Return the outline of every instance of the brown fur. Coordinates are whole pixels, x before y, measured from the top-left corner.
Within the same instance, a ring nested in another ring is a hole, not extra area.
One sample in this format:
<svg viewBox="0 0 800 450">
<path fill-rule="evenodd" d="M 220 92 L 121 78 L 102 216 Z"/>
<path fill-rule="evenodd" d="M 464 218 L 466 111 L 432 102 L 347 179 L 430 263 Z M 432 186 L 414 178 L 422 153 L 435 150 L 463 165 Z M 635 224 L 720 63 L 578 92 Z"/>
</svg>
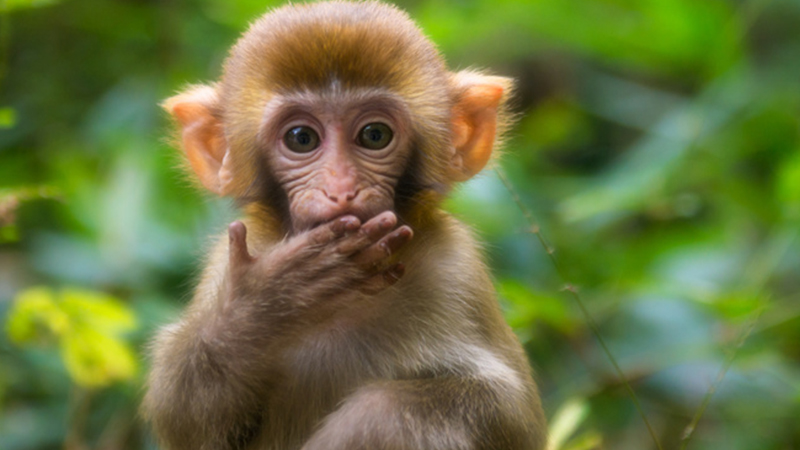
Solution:
<svg viewBox="0 0 800 450">
<path fill-rule="evenodd" d="M 438 54 L 404 12 L 376 2 L 335 2 L 282 7 L 257 20 L 232 50 L 221 82 L 215 87 L 197 87 L 164 103 L 182 126 L 183 144 L 194 171 L 208 189 L 237 198 L 244 206 L 243 224 L 233 224 L 212 250 L 195 295 L 180 321 L 161 330 L 153 346 L 153 366 L 142 411 L 166 449 L 342 450 L 346 449 L 543 450 L 546 429 L 539 399 L 524 352 L 500 313 L 492 284 L 478 245 L 465 227 L 438 208 L 452 181 L 468 177 L 486 163 L 469 163 L 474 145 L 457 143 L 491 141 L 507 121 L 504 104 L 511 82 L 473 72 L 448 73 Z M 283 188 L 272 174 L 265 139 L 265 106 L 274 96 L 307 96 L 329 106 L 331 89 L 348 95 L 376 88 L 400 97 L 411 115 L 408 145 L 414 150 L 394 188 L 393 204 L 402 226 L 378 229 L 379 218 L 396 220 L 391 212 L 369 217 L 338 219 L 307 230 L 293 229 Z M 492 134 L 472 137 L 486 123 Z M 386 254 L 374 250 L 385 243 Z"/>
</svg>

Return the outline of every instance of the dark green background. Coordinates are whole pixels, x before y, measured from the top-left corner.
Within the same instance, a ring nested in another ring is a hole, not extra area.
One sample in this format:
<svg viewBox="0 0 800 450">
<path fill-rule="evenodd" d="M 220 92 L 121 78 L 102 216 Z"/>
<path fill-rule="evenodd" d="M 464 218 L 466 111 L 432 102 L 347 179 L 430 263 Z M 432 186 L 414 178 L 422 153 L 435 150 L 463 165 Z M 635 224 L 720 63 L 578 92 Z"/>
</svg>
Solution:
<svg viewBox="0 0 800 450">
<path fill-rule="evenodd" d="M 686 447 L 694 449 L 800 449 L 800 243 L 797 238 L 800 221 L 800 2 L 796 0 L 466 0 L 401 2 L 443 52 L 452 68 L 480 67 L 518 80 L 515 110 L 521 113 L 499 164 L 554 251 L 560 275 L 497 174 L 491 171 L 461 187 L 448 206 L 483 237 L 508 319 L 528 349 L 550 419 L 567 404 L 583 412 L 557 421 L 568 428 L 564 449 L 644 449 L 657 448 L 575 299 L 562 287 L 573 283 L 635 392 L 664 449 L 679 449 L 684 431 L 728 358 L 735 357 Z M 203 197 L 178 171 L 176 151 L 167 145 L 167 120 L 157 103 L 185 85 L 216 79 L 227 50 L 248 23 L 271 4 L 264 1 L 0 0 L 0 65 L 0 251 L 0 322 L 4 322 L 17 292 L 32 286 L 74 286 L 113 294 L 132 307 L 141 325 L 126 338 L 142 356 L 155 327 L 174 319 L 187 298 L 209 237 L 236 215 L 228 203 Z M 73 384 L 54 345 L 16 345 L 0 332 L 0 449 L 155 448 L 136 415 L 146 363 L 143 356 L 137 379 L 87 391 Z"/>
</svg>

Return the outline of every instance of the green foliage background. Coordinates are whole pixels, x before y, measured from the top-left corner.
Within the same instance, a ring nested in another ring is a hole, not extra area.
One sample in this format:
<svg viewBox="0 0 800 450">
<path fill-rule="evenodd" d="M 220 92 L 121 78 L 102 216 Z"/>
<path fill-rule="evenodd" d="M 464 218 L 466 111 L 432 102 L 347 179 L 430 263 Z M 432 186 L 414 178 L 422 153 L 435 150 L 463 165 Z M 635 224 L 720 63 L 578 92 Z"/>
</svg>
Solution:
<svg viewBox="0 0 800 450">
<path fill-rule="evenodd" d="M 448 205 L 484 238 L 508 319 L 528 349 L 551 423 L 554 449 L 656 449 L 633 401 L 591 328 L 594 323 L 634 392 L 663 449 L 800 449 L 800 139 L 800 3 L 796 0 L 411 0 L 400 2 L 439 46 L 452 68 L 483 67 L 517 78 L 516 110 L 521 114 L 499 166 L 518 196 L 518 204 L 495 171 L 462 186 Z M 206 242 L 236 215 L 227 202 L 203 197 L 180 175 L 159 101 L 183 86 L 216 78 L 228 48 L 250 21 L 271 5 L 267 0 L 0 0 L 0 324 L 0 449 L 123 449 L 156 448 L 136 414 L 146 367 L 146 344 L 158 326 L 174 319 L 188 297 Z"/>
</svg>

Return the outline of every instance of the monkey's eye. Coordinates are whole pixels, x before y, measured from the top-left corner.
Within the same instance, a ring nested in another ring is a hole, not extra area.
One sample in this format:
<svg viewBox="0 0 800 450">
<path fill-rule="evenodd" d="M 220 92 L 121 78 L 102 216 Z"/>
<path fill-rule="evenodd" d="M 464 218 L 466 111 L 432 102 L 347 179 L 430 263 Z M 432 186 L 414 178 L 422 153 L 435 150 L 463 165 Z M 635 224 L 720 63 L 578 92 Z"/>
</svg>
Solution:
<svg viewBox="0 0 800 450">
<path fill-rule="evenodd" d="M 393 140 L 393 133 L 389 126 L 382 123 L 370 123 L 360 130 L 357 140 L 357 143 L 362 147 L 373 150 L 377 150 L 385 148 Z"/>
<path fill-rule="evenodd" d="M 319 137 L 315 131 L 312 128 L 304 126 L 298 126 L 289 130 L 284 137 L 284 144 L 292 151 L 298 153 L 307 153 L 312 151 L 319 146 Z"/>
</svg>

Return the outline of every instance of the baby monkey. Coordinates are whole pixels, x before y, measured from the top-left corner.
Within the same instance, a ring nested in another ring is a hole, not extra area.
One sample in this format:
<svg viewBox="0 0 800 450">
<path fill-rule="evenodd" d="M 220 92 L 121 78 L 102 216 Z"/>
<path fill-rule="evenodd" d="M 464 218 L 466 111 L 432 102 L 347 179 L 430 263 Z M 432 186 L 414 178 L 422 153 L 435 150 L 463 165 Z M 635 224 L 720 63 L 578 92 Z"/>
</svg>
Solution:
<svg viewBox="0 0 800 450">
<path fill-rule="evenodd" d="M 470 71 L 448 72 L 439 53 L 404 12 L 379 2 L 333 2 L 282 6 L 257 20 L 231 50 L 218 84 L 192 87 L 163 104 L 179 125 L 181 146 L 198 181 L 213 193 L 234 198 L 244 212 L 212 250 L 195 295 L 179 321 L 162 329 L 154 343 L 152 369 L 142 409 L 164 449 L 372 450 L 534 450 L 544 448 L 546 426 L 539 399 L 523 349 L 503 319 L 478 245 L 467 228 L 440 208 L 452 183 L 467 180 L 484 168 L 508 119 L 505 106 L 511 80 Z"/>
</svg>

